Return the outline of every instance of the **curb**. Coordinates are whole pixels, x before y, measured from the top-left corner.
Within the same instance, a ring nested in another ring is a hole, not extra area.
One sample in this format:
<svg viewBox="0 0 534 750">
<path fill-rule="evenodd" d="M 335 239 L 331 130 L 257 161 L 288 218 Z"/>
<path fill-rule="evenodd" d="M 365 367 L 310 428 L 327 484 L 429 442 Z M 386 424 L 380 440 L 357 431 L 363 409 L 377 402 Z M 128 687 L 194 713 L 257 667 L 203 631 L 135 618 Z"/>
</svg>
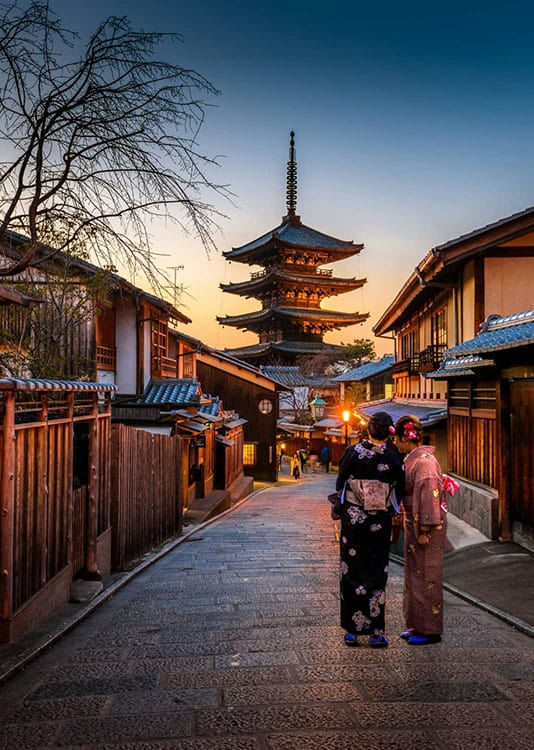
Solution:
<svg viewBox="0 0 534 750">
<path fill-rule="evenodd" d="M 534 637 L 534 627 L 506 612 L 458 588 L 452 584 L 443 581 L 443 588 L 450 593 L 503 621 L 514 628 L 530 637 Z M 401 566 L 405 566 L 402 558 L 395 554 L 390 554 L 390 559 Z"/>
</svg>

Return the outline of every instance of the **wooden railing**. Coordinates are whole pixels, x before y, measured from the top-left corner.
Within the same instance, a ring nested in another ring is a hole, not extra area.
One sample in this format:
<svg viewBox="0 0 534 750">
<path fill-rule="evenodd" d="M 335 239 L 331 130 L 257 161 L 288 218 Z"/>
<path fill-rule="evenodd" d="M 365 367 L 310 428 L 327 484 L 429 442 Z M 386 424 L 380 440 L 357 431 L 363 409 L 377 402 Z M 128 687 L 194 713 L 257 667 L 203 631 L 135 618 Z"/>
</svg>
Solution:
<svg viewBox="0 0 534 750">
<path fill-rule="evenodd" d="M 438 368 L 443 358 L 443 354 L 446 348 L 447 348 L 445 344 L 432 344 L 418 354 L 417 371 L 421 372 L 425 372 Z"/>
</svg>

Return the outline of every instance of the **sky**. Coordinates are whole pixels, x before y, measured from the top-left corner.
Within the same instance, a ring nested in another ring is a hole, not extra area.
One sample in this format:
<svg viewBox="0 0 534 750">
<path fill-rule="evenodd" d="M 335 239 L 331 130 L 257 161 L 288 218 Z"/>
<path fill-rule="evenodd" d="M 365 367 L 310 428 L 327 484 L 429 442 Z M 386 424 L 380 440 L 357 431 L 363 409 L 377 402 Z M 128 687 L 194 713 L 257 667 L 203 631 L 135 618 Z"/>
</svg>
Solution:
<svg viewBox="0 0 534 750">
<path fill-rule="evenodd" d="M 50 4 L 68 27 L 85 35 L 108 15 L 127 15 L 136 27 L 152 31 L 176 31 L 183 39 L 161 48 L 166 58 L 204 74 L 221 93 L 209 110 L 198 143 L 205 154 L 222 156 L 212 180 L 229 186 L 234 201 L 215 204 L 226 215 L 215 238 L 218 250 L 208 257 L 199 240 L 174 230 L 153 229 L 163 267 L 184 266 L 172 273 L 183 288 L 182 309 L 193 321 L 182 330 L 219 349 L 256 343 L 257 337 L 217 323 L 215 317 L 259 309 L 259 302 L 222 292 L 218 284 L 245 280 L 255 268 L 225 261 L 221 253 L 246 243 L 279 225 L 286 212 L 285 195 L 289 132 L 295 130 L 298 177 L 297 212 L 306 225 L 339 238 L 365 244 L 360 255 L 332 266 L 336 275 L 368 278 L 364 288 L 323 302 L 331 310 L 369 312 L 368 322 L 333 332 L 324 339 L 333 344 L 373 336 L 372 329 L 418 263 L 432 247 L 534 204 L 534 5 L 524 1 L 506 3 L 450 0 L 446 3 L 340 0 L 330 4 L 306 0 L 257 2 L 241 0 L 150 0 L 50 0 Z M 378 355 L 392 350 L 391 341 L 375 340 Z"/>
</svg>

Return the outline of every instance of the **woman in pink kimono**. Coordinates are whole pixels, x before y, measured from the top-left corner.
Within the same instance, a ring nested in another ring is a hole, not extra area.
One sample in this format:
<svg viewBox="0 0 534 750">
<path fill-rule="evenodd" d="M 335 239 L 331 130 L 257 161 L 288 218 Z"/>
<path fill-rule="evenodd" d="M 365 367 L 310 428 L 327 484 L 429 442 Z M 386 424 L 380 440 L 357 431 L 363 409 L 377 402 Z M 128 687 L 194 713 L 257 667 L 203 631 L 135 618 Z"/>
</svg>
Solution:
<svg viewBox="0 0 534 750">
<path fill-rule="evenodd" d="M 403 499 L 404 533 L 404 614 L 406 629 L 400 636 L 412 645 L 424 645 L 440 642 L 443 630 L 443 601 L 442 572 L 443 554 L 446 543 L 446 514 L 443 504 L 444 492 L 442 471 L 434 453 L 434 447 L 422 444 L 422 426 L 418 419 L 412 416 L 403 416 L 395 423 L 395 443 L 399 451 L 405 455 L 404 461 L 406 493 Z"/>
</svg>

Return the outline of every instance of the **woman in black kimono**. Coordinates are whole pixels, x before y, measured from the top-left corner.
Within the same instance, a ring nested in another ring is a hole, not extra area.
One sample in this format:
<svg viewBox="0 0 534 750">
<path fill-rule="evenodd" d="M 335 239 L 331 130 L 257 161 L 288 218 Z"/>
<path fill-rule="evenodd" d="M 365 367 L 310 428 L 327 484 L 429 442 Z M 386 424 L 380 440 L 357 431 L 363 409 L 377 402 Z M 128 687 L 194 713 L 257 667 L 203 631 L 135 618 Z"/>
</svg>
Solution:
<svg viewBox="0 0 534 750">
<path fill-rule="evenodd" d="M 395 494 L 402 498 L 404 490 L 404 478 L 402 466 L 402 457 L 390 442 L 392 419 L 386 412 L 377 412 L 372 416 L 368 425 L 368 436 L 356 445 L 348 447 L 341 458 L 336 488 L 342 500 L 340 515 L 341 522 L 340 545 L 340 624 L 347 631 L 344 637 L 345 645 L 358 646 L 357 635 L 368 635 L 370 647 L 387 647 L 388 643 L 385 637 L 385 605 L 392 526 L 392 516 L 397 510 Z"/>
</svg>

